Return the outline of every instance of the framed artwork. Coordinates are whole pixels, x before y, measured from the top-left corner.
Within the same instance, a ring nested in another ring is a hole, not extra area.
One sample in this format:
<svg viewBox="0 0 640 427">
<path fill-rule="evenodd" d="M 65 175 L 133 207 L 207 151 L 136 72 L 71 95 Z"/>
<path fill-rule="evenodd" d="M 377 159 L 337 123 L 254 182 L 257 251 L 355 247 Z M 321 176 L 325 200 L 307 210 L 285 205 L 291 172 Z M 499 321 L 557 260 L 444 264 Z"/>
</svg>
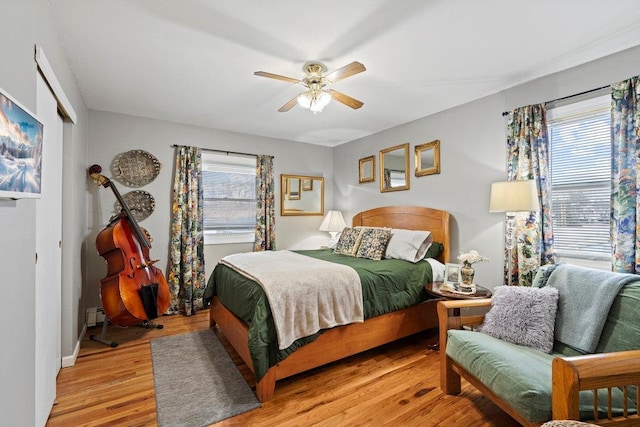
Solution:
<svg viewBox="0 0 640 427">
<path fill-rule="evenodd" d="M 39 198 L 41 193 L 41 173 L 43 145 L 43 124 L 28 110 L 0 89 L 0 198 Z"/>
<path fill-rule="evenodd" d="M 461 269 L 462 265 L 460 264 L 447 263 L 445 266 L 445 283 L 453 285 L 458 285 L 461 281 Z"/>
<path fill-rule="evenodd" d="M 373 156 L 366 157 L 359 160 L 359 183 L 375 182 L 375 156 L 371 155 Z"/>
<path fill-rule="evenodd" d="M 313 181 L 310 177 L 306 177 L 301 179 L 301 190 L 304 191 L 312 191 L 313 189 Z"/>
</svg>

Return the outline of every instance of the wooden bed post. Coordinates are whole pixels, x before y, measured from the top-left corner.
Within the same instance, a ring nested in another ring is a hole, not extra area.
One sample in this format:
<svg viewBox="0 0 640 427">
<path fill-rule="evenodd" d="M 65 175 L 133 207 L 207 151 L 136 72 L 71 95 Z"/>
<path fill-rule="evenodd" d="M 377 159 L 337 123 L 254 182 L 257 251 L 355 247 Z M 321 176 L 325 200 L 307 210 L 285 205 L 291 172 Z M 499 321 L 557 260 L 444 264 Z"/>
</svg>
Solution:
<svg viewBox="0 0 640 427">
<path fill-rule="evenodd" d="M 275 366 L 268 370 L 264 377 L 256 383 L 256 394 L 260 402 L 264 402 L 272 399 L 275 390 L 276 380 L 276 371 L 277 367 Z"/>
</svg>

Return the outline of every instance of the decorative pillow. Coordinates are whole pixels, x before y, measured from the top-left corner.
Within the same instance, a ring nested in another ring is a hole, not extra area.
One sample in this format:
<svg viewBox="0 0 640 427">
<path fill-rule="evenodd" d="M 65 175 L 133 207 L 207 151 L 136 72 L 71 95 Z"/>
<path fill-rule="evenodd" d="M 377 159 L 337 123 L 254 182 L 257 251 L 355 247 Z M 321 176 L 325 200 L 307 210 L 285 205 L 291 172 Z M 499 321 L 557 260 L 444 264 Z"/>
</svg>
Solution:
<svg viewBox="0 0 640 427">
<path fill-rule="evenodd" d="M 441 243 L 437 242 L 434 241 L 428 248 L 425 254 L 424 259 L 431 258 L 436 258 L 442 251 L 444 247 L 445 246 Z"/>
<path fill-rule="evenodd" d="M 541 288 L 545 287 L 549 278 L 551 274 L 559 264 L 546 264 L 539 267 L 534 278 L 532 283 L 532 287 Z"/>
<path fill-rule="evenodd" d="M 361 241 L 355 257 L 366 258 L 374 260 L 381 260 L 384 254 L 391 236 L 391 232 L 390 229 L 374 228 L 363 229 L 361 237 Z"/>
<path fill-rule="evenodd" d="M 480 330 L 484 333 L 515 344 L 527 346 L 549 354 L 553 348 L 555 319 L 558 305 L 558 290 L 550 287 L 540 288 L 499 286 L 494 289 L 491 307 Z"/>
<path fill-rule="evenodd" d="M 360 243 L 363 229 L 348 228 L 344 228 L 342 232 L 333 253 L 346 255 L 351 256 L 355 256 L 358 250 Z"/>
<path fill-rule="evenodd" d="M 391 237 L 384 257 L 388 259 L 400 259 L 415 263 L 423 259 L 432 242 L 431 232 L 427 231 L 421 231 L 401 229 L 391 229 Z"/>
</svg>

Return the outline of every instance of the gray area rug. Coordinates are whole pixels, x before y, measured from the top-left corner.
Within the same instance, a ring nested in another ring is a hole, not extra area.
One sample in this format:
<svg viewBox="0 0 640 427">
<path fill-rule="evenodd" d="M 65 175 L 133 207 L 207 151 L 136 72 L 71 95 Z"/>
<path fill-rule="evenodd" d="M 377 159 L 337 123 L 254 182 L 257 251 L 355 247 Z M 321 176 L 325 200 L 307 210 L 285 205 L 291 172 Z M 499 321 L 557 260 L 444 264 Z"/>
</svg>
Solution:
<svg viewBox="0 0 640 427">
<path fill-rule="evenodd" d="M 159 338 L 150 340 L 154 378 L 158 426 L 173 426 L 196 427 L 205 426 L 261 406 L 259 402 L 218 339 L 211 330 L 197 332 Z"/>
</svg>

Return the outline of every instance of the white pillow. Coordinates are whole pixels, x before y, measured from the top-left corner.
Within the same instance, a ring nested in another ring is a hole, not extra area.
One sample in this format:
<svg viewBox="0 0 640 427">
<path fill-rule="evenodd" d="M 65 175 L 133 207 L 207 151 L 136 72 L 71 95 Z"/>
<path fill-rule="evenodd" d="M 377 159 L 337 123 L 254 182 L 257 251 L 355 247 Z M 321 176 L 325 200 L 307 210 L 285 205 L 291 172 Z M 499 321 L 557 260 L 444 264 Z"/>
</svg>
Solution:
<svg viewBox="0 0 640 427">
<path fill-rule="evenodd" d="M 391 238 L 387 246 L 385 257 L 387 259 L 400 259 L 415 263 L 423 259 L 433 240 L 430 231 L 421 231 L 401 229 L 391 229 Z"/>
</svg>

